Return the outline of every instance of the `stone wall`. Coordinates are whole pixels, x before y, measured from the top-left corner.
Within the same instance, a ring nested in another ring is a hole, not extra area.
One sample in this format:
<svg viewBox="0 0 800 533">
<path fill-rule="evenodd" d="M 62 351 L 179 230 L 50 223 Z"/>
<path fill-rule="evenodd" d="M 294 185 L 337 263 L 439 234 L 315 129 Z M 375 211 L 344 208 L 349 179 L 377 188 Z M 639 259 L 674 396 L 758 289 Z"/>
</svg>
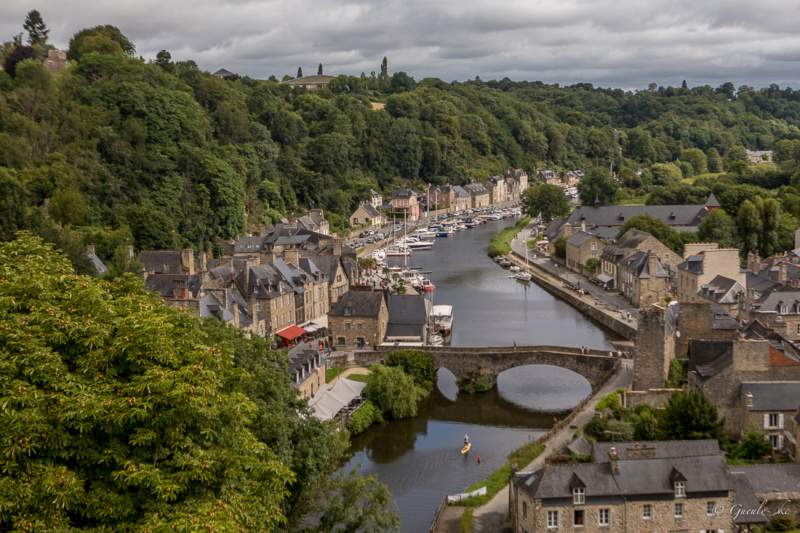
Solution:
<svg viewBox="0 0 800 533">
<path fill-rule="evenodd" d="M 661 389 L 637 390 L 626 391 L 623 398 L 624 406 L 631 409 L 641 402 L 647 404 L 654 408 L 663 408 L 673 393 L 683 393 L 683 389 L 673 389 L 659 388 Z"/>
<path fill-rule="evenodd" d="M 663 388 L 668 373 L 669 363 L 673 356 L 674 336 L 667 333 L 664 310 L 660 308 L 651 308 L 639 312 L 638 330 L 635 345 L 633 389 L 639 391 Z"/>
</svg>

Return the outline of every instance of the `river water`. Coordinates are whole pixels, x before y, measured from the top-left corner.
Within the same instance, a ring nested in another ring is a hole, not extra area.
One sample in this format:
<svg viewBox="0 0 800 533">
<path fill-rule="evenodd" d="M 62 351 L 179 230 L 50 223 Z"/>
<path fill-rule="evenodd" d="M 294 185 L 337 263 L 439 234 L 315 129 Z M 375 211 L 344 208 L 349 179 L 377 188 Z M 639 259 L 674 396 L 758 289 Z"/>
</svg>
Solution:
<svg viewBox="0 0 800 533">
<path fill-rule="evenodd" d="M 552 426 L 554 420 L 572 409 L 592 391 L 584 377 L 560 368 L 540 365 L 515 368 L 499 374 L 497 388 L 485 394 L 459 394 L 453 374 L 445 369 L 440 370 L 436 390 L 421 406 L 416 417 L 375 426 L 352 438 L 351 458 L 343 468 L 358 466 L 362 473 L 375 475 L 390 488 L 397 504 L 397 511 L 403 521 L 401 531 L 420 532 L 429 531 L 431 521 L 444 495 L 462 492 L 466 487 L 490 474 L 504 463 L 509 453 L 530 439 L 535 439 Z M 557 345 L 611 349 L 611 337 L 577 310 L 550 295 L 533 283 L 527 284 L 509 278 L 509 273 L 485 255 L 491 236 L 515 222 L 507 219 L 485 224 L 438 239 L 432 250 L 416 252 L 409 259 L 409 265 L 422 267 L 435 285 L 434 303 L 454 305 L 453 346 Z M 468 455 L 459 453 L 466 433 L 474 446 Z M 397 258 L 390 258 L 390 263 L 403 262 Z"/>
</svg>

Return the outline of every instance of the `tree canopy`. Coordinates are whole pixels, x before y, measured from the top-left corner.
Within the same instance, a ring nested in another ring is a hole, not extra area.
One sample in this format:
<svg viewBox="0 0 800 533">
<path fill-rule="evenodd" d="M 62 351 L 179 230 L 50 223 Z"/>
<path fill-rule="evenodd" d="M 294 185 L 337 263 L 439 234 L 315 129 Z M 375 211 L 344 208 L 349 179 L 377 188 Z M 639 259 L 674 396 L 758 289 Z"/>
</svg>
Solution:
<svg viewBox="0 0 800 533">
<path fill-rule="evenodd" d="M 690 390 L 683 394 L 679 393 L 673 393 L 659 419 L 659 429 L 663 439 L 674 440 L 722 439 L 725 420 L 719 418 L 716 408 L 703 394 L 695 390 Z"/>
</svg>

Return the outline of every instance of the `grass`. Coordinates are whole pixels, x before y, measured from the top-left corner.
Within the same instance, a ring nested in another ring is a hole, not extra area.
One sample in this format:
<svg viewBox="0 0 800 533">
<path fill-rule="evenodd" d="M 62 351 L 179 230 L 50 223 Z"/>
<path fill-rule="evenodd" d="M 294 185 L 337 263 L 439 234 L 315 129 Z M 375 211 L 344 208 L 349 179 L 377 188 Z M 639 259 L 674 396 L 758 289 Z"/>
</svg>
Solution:
<svg viewBox="0 0 800 533">
<path fill-rule="evenodd" d="M 508 484 L 511 468 L 511 463 L 516 462 L 521 470 L 540 455 L 545 449 L 545 445 L 536 441 L 531 441 L 511 453 L 508 458 L 505 464 L 487 478 L 474 484 L 467 488 L 465 492 L 471 492 L 480 488 L 486 486 L 488 494 L 467 499 L 455 504 L 461 506 L 475 508 L 483 505 L 493 498 L 502 489 Z"/>
<path fill-rule="evenodd" d="M 494 236 L 489 244 L 488 253 L 491 257 L 508 254 L 511 250 L 510 242 L 514 237 L 518 233 L 524 229 L 530 221 L 532 217 L 525 217 L 519 221 L 515 226 L 506 228 Z"/>
<path fill-rule="evenodd" d="M 326 383 L 328 383 L 333 379 L 337 377 L 344 369 L 342 368 L 337 367 L 333 367 L 331 368 L 326 370 Z"/>
<path fill-rule="evenodd" d="M 346 379 L 347 379 L 358 382 L 366 382 L 367 378 L 368 378 L 368 374 L 351 374 L 346 377 Z"/>
<path fill-rule="evenodd" d="M 646 197 L 635 197 L 629 199 L 621 200 L 619 204 L 621 206 L 645 206 Z"/>
<path fill-rule="evenodd" d="M 474 533 L 474 526 L 472 518 L 473 508 L 466 508 L 459 525 L 459 533 Z"/>
</svg>

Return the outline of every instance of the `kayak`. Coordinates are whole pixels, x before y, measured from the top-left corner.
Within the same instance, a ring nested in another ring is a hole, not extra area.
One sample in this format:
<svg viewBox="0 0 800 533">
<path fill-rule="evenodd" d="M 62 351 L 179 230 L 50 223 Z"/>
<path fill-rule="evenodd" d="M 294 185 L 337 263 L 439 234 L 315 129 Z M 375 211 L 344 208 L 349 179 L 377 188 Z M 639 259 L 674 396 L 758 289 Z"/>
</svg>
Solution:
<svg viewBox="0 0 800 533">
<path fill-rule="evenodd" d="M 466 454 L 471 448 L 472 443 L 468 443 L 462 448 L 461 452 L 462 454 Z"/>
</svg>

